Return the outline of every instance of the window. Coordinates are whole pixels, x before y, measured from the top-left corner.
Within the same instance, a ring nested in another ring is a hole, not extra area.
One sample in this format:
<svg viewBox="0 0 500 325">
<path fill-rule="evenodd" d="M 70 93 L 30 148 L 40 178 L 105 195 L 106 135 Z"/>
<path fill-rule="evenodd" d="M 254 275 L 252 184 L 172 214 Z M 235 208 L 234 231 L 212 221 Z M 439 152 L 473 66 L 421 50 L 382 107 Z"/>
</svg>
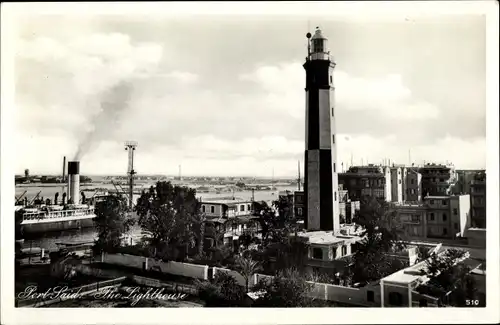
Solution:
<svg viewBox="0 0 500 325">
<path fill-rule="evenodd" d="M 334 198 L 336 202 L 337 200 L 337 194 L 335 190 L 334 194 Z"/>
<path fill-rule="evenodd" d="M 419 307 L 427 307 L 428 305 L 428 303 L 426 299 L 420 299 L 419 302 Z"/>
<path fill-rule="evenodd" d="M 302 216 L 302 208 L 297 208 L 297 214 L 300 216 Z"/>
<path fill-rule="evenodd" d="M 416 223 L 420 222 L 420 216 L 418 215 L 412 215 L 412 222 L 418 222 Z"/>
<path fill-rule="evenodd" d="M 442 204 L 446 206 L 447 204 L 447 200 L 442 200 Z"/>
<path fill-rule="evenodd" d="M 333 171 L 335 174 L 336 170 L 336 163 L 333 163 Z"/>
<path fill-rule="evenodd" d="M 457 231 L 459 229 L 458 224 L 459 223 L 454 223 L 454 227 Z"/>
<path fill-rule="evenodd" d="M 443 235 L 447 235 L 447 228 L 443 228 Z"/>
<path fill-rule="evenodd" d="M 330 83 L 333 83 L 333 76 L 330 76 Z"/>
<path fill-rule="evenodd" d="M 414 179 L 411 179 L 410 183 L 413 184 L 414 184 Z"/>
<path fill-rule="evenodd" d="M 240 211 L 245 211 L 245 205 L 240 205 Z"/>
<path fill-rule="evenodd" d="M 205 212 L 206 209 L 205 205 L 202 205 L 202 212 Z"/>
<path fill-rule="evenodd" d="M 458 214 L 458 211 L 455 207 L 453 210 L 453 214 L 456 215 Z"/>
<path fill-rule="evenodd" d="M 389 295 L 389 304 L 395 306 L 402 306 L 403 300 L 403 298 L 401 294 L 396 292 L 390 292 Z"/>
<path fill-rule="evenodd" d="M 434 213 L 430 213 L 430 220 L 433 221 L 434 221 Z"/>
<path fill-rule="evenodd" d="M 249 203 L 247 206 L 247 210 L 250 211 L 251 210 L 251 206 Z"/>
<path fill-rule="evenodd" d="M 323 259 L 323 252 L 321 248 L 313 248 L 313 258 L 316 259 Z"/>
<path fill-rule="evenodd" d="M 443 213 L 442 217 L 443 221 L 446 221 L 447 220 L 447 216 L 446 213 Z"/>
<path fill-rule="evenodd" d="M 341 250 L 342 252 L 342 256 L 346 256 L 347 254 L 347 246 L 343 245 Z"/>
<path fill-rule="evenodd" d="M 401 184 L 402 180 L 401 182 L 401 178 L 399 181 L 399 184 Z"/>
<path fill-rule="evenodd" d="M 215 207 L 213 206 L 210 207 L 211 213 L 215 213 Z"/>
<path fill-rule="evenodd" d="M 334 115 L 334 107 L 331 108 L 332 114 L 333 117 Z"/>
<path fill-rule="evenodd" d="M 367 301 L 370 302 L 374 302 L 374 291 L 368 290 L 367 293 Z"/>
<path fill-rule="evenodd" d="M 335 144 L 335 135 L 332 135 L 332 143 Z"/>
</svg>

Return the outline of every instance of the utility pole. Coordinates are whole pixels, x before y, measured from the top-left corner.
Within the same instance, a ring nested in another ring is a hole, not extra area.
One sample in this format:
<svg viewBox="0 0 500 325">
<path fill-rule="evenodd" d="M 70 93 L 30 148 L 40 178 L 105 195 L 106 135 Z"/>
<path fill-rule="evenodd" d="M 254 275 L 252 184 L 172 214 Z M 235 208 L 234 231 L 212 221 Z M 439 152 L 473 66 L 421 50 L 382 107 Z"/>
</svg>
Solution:
<svg viewBox="0 0 500 325">
<path fill-rule="evenodd" d="M 129 177 L 129 208 L 131 212 L 133 208 L 133 203 L 134 181 L 134 176 L 136 173 L 134 169 L 134 153 L 138 144 L 137 142 L 133 141 L 129 141 L 125 142 L 125 148 L 128 152 L 128 171 L 127 173 Z"/>
<path fill-rule="evenodd" d="M 301 180 L 300 165 L 300 159 L 298 162 L 298 191 L 302 190 L 301 189 Z"/>
</svg>

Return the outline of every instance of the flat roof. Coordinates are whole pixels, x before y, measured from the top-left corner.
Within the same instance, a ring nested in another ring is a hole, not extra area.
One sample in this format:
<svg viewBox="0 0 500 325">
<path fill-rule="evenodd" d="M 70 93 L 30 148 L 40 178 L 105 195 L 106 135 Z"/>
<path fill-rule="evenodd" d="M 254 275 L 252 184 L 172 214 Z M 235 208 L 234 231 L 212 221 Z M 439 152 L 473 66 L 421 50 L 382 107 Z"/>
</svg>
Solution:
<svg viewBox="0 0 500 325">
<path fill-rule="evenodd" d="M 296 234 L 300 237 L 304 238 L 308 238 L 310 244 L 333 244 L 340 243 L 348 241 L 354 241 L 362 239 L 358 236 L 350 235 L 343 235 L 339 234 L 335 235 L 332 231 L 312 231 L 310 232 L 303 232 Z"/>
<path fill-rule="evenodd" d="M 482 232 L 486 232 L 486 228 L 478 228 L 474 227 L 472 228 L 468 228 L 467 231 L 475 231 Z"/>
<path fill-rule="evenodd" d="M 451 197 L 452 196 L 425 196 L 425 199 L 447 199 Z"/>
<path fill-rule="evenodd" d="M 251 200 L 246 200 L 239 198 L 232 199 L 218 198 L 214 198 L 212 199 L 203 199 L 201 203 L 202 204 L 223 204 L 227 205 L 232 204 L 249 203 L 253 203 L 252 202 Z"/>
</svg>

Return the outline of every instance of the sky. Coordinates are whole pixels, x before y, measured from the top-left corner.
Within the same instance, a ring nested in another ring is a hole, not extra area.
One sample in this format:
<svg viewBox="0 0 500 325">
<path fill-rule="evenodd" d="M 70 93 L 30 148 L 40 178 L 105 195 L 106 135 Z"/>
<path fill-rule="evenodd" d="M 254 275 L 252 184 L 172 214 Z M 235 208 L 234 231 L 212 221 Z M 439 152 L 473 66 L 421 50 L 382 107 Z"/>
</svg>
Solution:
<svg viewBox="0 0 500 325">
<path fill-rule="evenodd" d="M 319 26 L 329 41 L 328 45 L 337 65 L 334 74 L 338 156 L 345 169 L 352 164 L 381 163 L 384 158 L 400 164 L 451 161 L 459 169 L 477 169 L 486 167 L 486 47 L 484 16 L 441 16 L 368 22 L 349 19 L 297 16 L 189 16 L 178 18 L 141 15 L 83 17 L 54 15 L 33 17 L 19 21 L 15 50 L 16 172 L 21 173 L 28 167 L 32 174 L 62 174 L 62 158 L 74 159 L 80 147 L 81 173 L 89 175 L 125 174 L 127 170 L 127 153 L 124 149 L 124 141 L 138 141 L 134 167 L 139 174 L 177 174 L 181 164 L 183 175 L 234 175 L 269 177 L 296 176 L 298 160 L 303 167 L 305 124 L 305 72 L 302 66 L 307 52 L 306 33 Z"/>
</svg>

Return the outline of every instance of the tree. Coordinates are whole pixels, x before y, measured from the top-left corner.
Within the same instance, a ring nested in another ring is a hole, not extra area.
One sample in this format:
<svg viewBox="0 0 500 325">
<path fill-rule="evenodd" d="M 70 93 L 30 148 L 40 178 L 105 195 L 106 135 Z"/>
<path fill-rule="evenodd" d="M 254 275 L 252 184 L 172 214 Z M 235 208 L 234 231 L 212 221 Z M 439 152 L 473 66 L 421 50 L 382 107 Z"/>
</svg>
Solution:
<svg viewBox="0 0 500 325">
<path fill-rule="evenodd" d="M 274 254 L 276 261 L 276 270 L 284 270 L 294 268 L 299 272 L 303 272 L 308 258 L 308 254 L 309 246 L 307 241 L 297 236 L 289 235 L 282 242 L 278 243 L 274 246 Z"/>
<path fill-rule="evenodd" d="M 96 217 L 95 221 L 96 229 L 97 227 L 98 238 L 95 242 L 93 248 L 94 252 L 99 253 L 105 251 L 112 251 L 121 246 L 122 238 L 123 234 L 127 233 L 135 223 L 135 221 L 128 213 L 128 206 L 126 198 L 120 195 L 112 194 L 105 198 L 105 200 L 97 202 L 95 208 Z"/>
<path fill-rule="evenodd" d="M 427 275 L 430 279 L 426 285 L 417 288 L 418 292 L 430 294 L 439 298 L 443 303 L 459 307 L 465 307 L 466 300 L 474 300 L 477 292 L 476 282 L 470 273 L 471 269 L 467 266 L 460 262 L 467 257 L 467 251 L 456 249 L 449 249 L 441 254 L 431 254 L 429 258 L 425 260 L 427 267 L 422 271 L 422 275 Z"/>
<path fill-rule="evenodd" d="M 154 249 L 154 255 L 166 260 L 177 260 L 182 261 L 187 257 L 189 249 L 193 249 L 197 245 L 203 245 L 203 238 L 201 238 L 201 233 L 203 229 L 204 218 L 201 214 L 200 209 L 200 204 L 196 197 L 196 190 L 186 187 L 174 186 L 169 182 L 157 182 L 156 187 L 151 187 L 147 193 L 144 190 L 137 202 L 136 210 L 139 217 L 139 223 L 144 232 L 147 236 L 149 243 Z"/>
<path fill-rule="evenodd" d="M 239 236 L 238 241 L 239 242 L 241 246 L 243 246 L 245 250 L 248 250 L 253 241 L 253 237 L 248 233 L 246 232 Z"/>
<path fill-rule="evenodd" d="M 398 227 L 397 216 L 395 212 L 386 202 L 375 199 L 369 198 L 361 204 L 361 208 L 356 214 L 354 221 L 362 230 L 360 235 L 363 239 L 356 244 L 356 250 L 351 258 L 347 259 L 346 264 L 346 269 L 342 277 L 348 283 L 365 283 L 382 278 L 406 266 L 404 262 L 396 258 L 390 257 L 387 253 L 401 250 L 405 248 L 405 244 L 401 239 L 401 233 Z"/>
<path fill-rule="evenodd" d="M 224 272 L 219 272 L 215 274 L 213 281 L 203 281 L 197 280 L 196 285 L 199 297 L 206 302 L 206 307 L 232 307 L 241 305 L 246 295 L 243 287 L 239 285 L 234 277 Z"/>
<path fill-rule="evenodd" d="M 263 206 L 258 221 L 260 222 L 263 246 L 267 246 L 272 243 L 280 243 L 285 241 L 291 233 L 297 232 L 298 229 L 295 222 L 296 221 L 293 215 L 293 203 L 288 198 L 280 197 L 279 199 L 273 202 L 272 207 Z"/>
<path fill-rule="evenodd" d="M 242 182 L 240 181 L 236 183 L 236 187 L 238 187 L 240 189 L 245 188 L 246 185 Z"/>
<path fill-rule="evenodd" d="M 245 280 L 245 286 L 246 292 L 248 292 L 249 286 L 249 279 L 262 268 L 259 262 L 255 261 L 250 257 L 245 257 L 239 256 L 236 260 L 236 268 L 243 277 Z"/>
<path fill-rule="evenodd" d="M 255 301 L 254 306 L 257 307 L 309 307 L 313 306 L 314 300 L 309 295 L 312 290 L 312 284 L 307 283 L 301 273 L 294 269 L 287 269 L 287 270 L 280 272 L 270 281 L 261 281 L 252 289 L 256 292 L 263 292 L 263 295 Z"/>
</svg>

